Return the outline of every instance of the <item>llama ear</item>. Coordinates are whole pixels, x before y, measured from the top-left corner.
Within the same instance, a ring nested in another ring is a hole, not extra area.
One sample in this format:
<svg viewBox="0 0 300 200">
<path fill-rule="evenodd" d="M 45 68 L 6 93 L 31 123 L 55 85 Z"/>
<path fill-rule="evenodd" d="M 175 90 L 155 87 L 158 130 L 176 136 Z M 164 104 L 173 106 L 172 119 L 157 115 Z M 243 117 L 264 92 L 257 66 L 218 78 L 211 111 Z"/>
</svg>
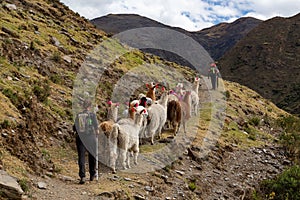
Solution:
<svg viewBox="0 0 300 200">
<path fill-rule="evenodd" d="M 108 105 L 112 105 L 112 101 L 108 101 L 107 103 Z"/>
</svg>

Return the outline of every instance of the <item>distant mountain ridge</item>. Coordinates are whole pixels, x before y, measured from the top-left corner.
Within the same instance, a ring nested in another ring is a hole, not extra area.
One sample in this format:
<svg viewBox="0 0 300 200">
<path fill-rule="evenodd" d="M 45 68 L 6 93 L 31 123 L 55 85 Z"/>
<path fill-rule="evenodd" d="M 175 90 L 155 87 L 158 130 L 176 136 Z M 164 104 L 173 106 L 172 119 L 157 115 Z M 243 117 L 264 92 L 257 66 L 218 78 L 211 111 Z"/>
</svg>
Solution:
<svg viewBox="0 0 300 200">
<path fill-rule="evenodd" d="M 97 28 L 109 33 L 114 34 L 130 29 L 150 26 L 170 28 L 183 33 L 191 37 L 204 47 L 214 60 L 218 61 L 221 71 L 223 79 L 234 81 L 247 86 L 258 92 L 264 97 L 270 99 L 280 107 L 292 113 L 300 115 L 300 98 L 298 94 L 300 93 L 300 78 L 299 74 L 300 58 L 299 38 L 300 26 L 299 22 L 300 14 L 287 18 L 277 17 L 264 21 L 249 17 L 238 19 L 231 23 L 223 23 L 195 32 L 189 32 L 179 28 L 167 26 L 153 20 L 137 15 L 125 14 L 115 15 L 111 14 L 103 17 L 96 18 L 91 21 Z M 187 66 L 192 67 L 189 63 L 180 57 L 169 52 L 164 52 L 156 50 L 146 50 L 149 52 L 171 61 Z"/>
<path fill-rule="evenodd" d="M 252 29 L 262 22 L 257 19 L 248 17 L 239 19 L 232 23 L 222 23 L 214 26 L 210 28 L 204 29 L 200 31 L 194 32 L 190 32 L 185 30 L 181 28 L 168 26 L 154 20 L 139 15 L 133 14 L 110 14 L 105 16 L 93 19 L 91 21 L 97 28 L 102 30 L 109 34 L 116 34 L 128 30 L 136 28 L 149 27 L 155 27 L 170 28 L 174 30 L 185 34 L 191 37 L 198 42 L 204 47 L 214 60 L 218 60 L 227 50 L 234 46 L 237 41 L 242 38 Z M 185 61 L 175 56 L 174 60 L 174 54 L 162 53 L 156 50 L 151 52 L 164 58 L 171 61 L 174 61 L 180 64 L 191 66 Z"/>
</svg>

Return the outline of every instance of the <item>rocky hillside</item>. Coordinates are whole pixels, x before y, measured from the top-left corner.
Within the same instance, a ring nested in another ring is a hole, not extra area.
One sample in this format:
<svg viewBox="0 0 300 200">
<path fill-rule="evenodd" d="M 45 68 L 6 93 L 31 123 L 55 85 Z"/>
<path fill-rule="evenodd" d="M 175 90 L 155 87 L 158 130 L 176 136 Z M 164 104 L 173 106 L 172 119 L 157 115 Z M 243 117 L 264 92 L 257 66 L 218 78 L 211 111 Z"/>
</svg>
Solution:
<svg viewBox="0 0 300 200">
<path fill-rule="evenodd" d="M 74 146 L 74 136 L 72 132 L 73 115 L 72 110 L 72 103 L 73 83 L 79 70 L 89 53 L 106 38 L 105 33 L 98 30 L 87 20 L 72 11 L 57 0 L 50 1 L 42 0 L 12 0 L 8 1 L 1 1 L 0 8 L 1 25 L 0 30 L 0 74 L 1 78 L 0 85 L 1 108 L 0 115 L 0 167 L 8 171 L 13 171 L 22 177 L 22 172 L 15 169 L 15 163 L 9 162 L 13 159 L 24 164 L 27 170 L 36 174 L 42 174 L 59 170 L 59 168 L 50 157 L 49 148 L 54 146 L 58 148 L 65 146 Z M 101 80 L 95 103 L 99 105 L 99 119 L 106 117 L 105 106 L 107 100 L 112 93 L 114 83 L 131 68 L 145 63 L 162 65 L 177 68 L 186 78 L 194 76 L 194 72 L 188 69 L 180 68 L 174 63 L 166 62 L 159 58 L 151 55 L 147 56 L 138 51 L 131 52 L 120 44 L 115 44 L 112 49 L 117 48 L 125 55 L 111 63 L 113 67 L 105 72 Z"/>
<path fill-rule="evenodd" d="M 238 82 L 251 88 L 258 92 L 267 99 L 270 99 L 280 107 L 295 114 L 300 114 L 300 98 L 299 94 L 300 90 L 300 67 L 300 38 L 299 34 L 300 30 L 300 14 L 289 18 L 284 18 L 278 17 L 265 21 L 255 28 L 229 51 L 224 55 L 220 61 L 221 72 L 223 77 L 228 80 Z"/>
<path fill-rule="evenodd" d="M 218 60 L 240 40 L 244 38 L 250 31 L 262 22 L 262 21 L 254 18 L 248 17 L 237 19 L 237 20 L 231 23 L 221 23 L 216 25 L 209 28 L 204 29 L 197 32 L 193 32 L 193 38 L 197 41 L 209 52 L 211 56 L 214 60 Z"/>
<path fill-rule="evenodd" d="M 11 0 L 9 1 L 1 1 L 0 8 L 1 25 L 0 30 L 0 74 L 1 78 L 0 85 L 1 106 L 0 117 L 1 134 L 0 139 L 0 155 L 9 154 L 23 162 L 37 174 L 54 169 L 55 167 L 50 159 L 46 159 L 43 153 L 46 147 L 55 143 L 70 140 L 72 113 L 71 108 L 72 104 L 71 97 L 73 81 L 86 53 L 102 40 L 105 34 L 97 30 L 85 19 L 76 14 L 58 1 L 28 0 Z M 0 165 L 5 169 L 14 163 L 7 164 L 0 156 Z"/>
<path fill-rule="evenodd" d="M 96 25 L 97 28 L 111 34 L 119 33 L 130 29 L 146 27 L 156 27 L 169 28 L 178 31 L 187 35 L 191 37 L 202 45 L 208 52 L 214 60 L 218 60 L 225 52 L 235 45 L 235 43 L 245 36 L 248 32 L 260 23 L 262 21 L 252 18 L 243 18 L 239 19 L 232 23 L 222 23 L 209 28 L 205 29 L 195 32 L 189 32 L 183 29 L 176 27 L 171 27 L 145 17 L 137 15 L 131 14 L 112 14 L 93 19 L 91 22 Z M 153 53 L 162 57 L 168 60 L 173 61 L 180 64 L 190 66 L 190 64 L 175 55 L 168 52 L 162 52 L 157 50 L 147 51 Z"/>
</svg>

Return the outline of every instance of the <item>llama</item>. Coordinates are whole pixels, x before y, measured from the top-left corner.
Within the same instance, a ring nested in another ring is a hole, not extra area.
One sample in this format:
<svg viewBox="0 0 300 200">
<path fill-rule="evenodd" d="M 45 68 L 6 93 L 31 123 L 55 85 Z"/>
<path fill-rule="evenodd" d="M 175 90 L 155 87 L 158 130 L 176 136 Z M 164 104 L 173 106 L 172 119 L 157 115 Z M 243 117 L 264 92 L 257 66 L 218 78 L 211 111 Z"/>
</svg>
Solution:
<svg viewBox="0 0 300 200">
<path fill-rule="evenodd" d="M 99 124 L 99 132 L 102 133 L 108 137 L 109 137 L 109 133 L 111 132 L 112 128 L 112 126 L 117 120 L 119 105 L 119 103 L 112 103 L 110 100 L 108 103 L 109 106 L 108 107 L 107 119 L 109 120 L 103 122 Z"/>
<path fill-rule="evenodd" d="M 145 134 L 146 136 L 151 138 L 151 143 L 153 146 L 154 142 L 154 138 L 157 133 L 160 138 L 161 136 L 162 127 L 164 126 L 167 118 L 167 105 L 168 97 L 167 92 L 163 92 L 163 93 L 160 100 L 157 101 L 157 103 L 151 105 L 148 109 L 148 123 L 145 129 Z"/>
<path fill-rule="evenodd" d="M 158 86 L 159 85 L 152 82 L 150 84 L 146 84 L 147 89 L 148 87 L 148 92 L 146 93 L 146 97 L 148 97 L 152 99 L 153 101 L 157 101 L 156 100 L 155 90 Z"/>
<path fill-rule="evenodd" d="M 104 157 L 103 159 L 106 165 L 110 162 L 107 159 L 108 155 L 110 154 L 109 147 L 109 140 L 110 140 L 113 127 L 113 125 L 117 120 L 118 115 L 119 103 L 114 103 L 110 101 L 108 103 L 108 112 L 107 116 L 108 120 L 103 122 L 99 124 L 98 128 L 100 136 L 101 137 L 103 137 L 103 140 L 101 140 L 104 144 L 103 143 L 104 153 Z M 109 157 L 111 157 L 110 155 Z"/>
<path fill-rule="evenodd" d="M 194 80 L 194 81 L 191 92 L 191 114 L 192 112 L 195 116 L 196 115 L 198 114 L 199 98 L 198 93 L 200 80 L 197 76 Z"/>
<path fill-rule="evenodd" d="M 174 90 L 170 90 L 169 95 L 168 101 L 172 101 L 173 100 L 177 101 L 182 100 L 183 96 L 184 96 L 184 92 L 185 92 L 183 88 L 183 83 L 178 83 L 175 88 Z"/>
<path fill-rule="evenodd" d="M 131 168 L 130 167 L 130 153 L 133 152 L 134 158 L 134 164 L 137 164 L 137 159 L 139 152 L 139 134 L 142 123 L 145 116 L 148 115 L 147 111 L 144 107 L 140 106 L 136 107 L 138 108 L 134 108 L 135 112 L 135 115 L 134 120 L 132 119 L 126 123 L 119 124 L 119 123 L 114 124 L 112 134 L 114 138 L 115 139 L 111 141 L 114 147 L 113 151 L 116 152 L 118 147 L 119 151 L 119 155 L 123 169 Z M 110 165 L 114 173 L 116 172 L 116 168 L 115 167 L 117 158 L 118 157 L 113 155 L 112 159 L 111 160 Z"/>
<path fill-rule="evenodd" d="M 139 102 L 141 101 L 138 100 L 132 100 L 130 103 L 128 102 L 125 103 L 126 105 L 125 109 L 122 114 L 123 118 L 118 120 L 119 122 L 119 120 L 123 120 L 129 117 L 129 118 L 134 119 L 134 114 L 133 109 L 134 107 L 138 107 L 139 106 Z"/>
<path fill-rule="evenodd" d="M 167 107 L 167 121 L 169 125 L 169 127 L 172 126 L 174 130 L 173 134 L 175 137 L 179 130 L 182 116 L 181 103 L 180 105 L 179 101 L 173 100 L 171 101 L 169 101 Z"/>
<path fill-rule="evenodd" d="M 185 95 L 182 101 L 180 101 L 182 113 L 182 122 L 181 120 L 184 130 L 185 135 L 186 133 L 186 122 L 190 119 L 191 115 L 191 101 L 190 97 L 191 95 L 191 91 L 186 91 Z"/>
</svg>

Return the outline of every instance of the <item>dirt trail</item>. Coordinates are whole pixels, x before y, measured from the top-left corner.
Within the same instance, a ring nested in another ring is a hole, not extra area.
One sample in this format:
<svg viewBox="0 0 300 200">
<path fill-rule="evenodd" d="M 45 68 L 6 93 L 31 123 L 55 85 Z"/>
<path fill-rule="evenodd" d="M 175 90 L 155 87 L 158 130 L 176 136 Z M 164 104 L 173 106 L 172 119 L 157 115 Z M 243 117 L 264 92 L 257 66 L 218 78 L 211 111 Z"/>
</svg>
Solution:
<svg viewBox="0 0 300 200">
<path fill-rule="evenodd" d="M 214 132 L 212 131 L 211 136 L 205 135 L 197 136 L 192 144 L 171 164 L 162 169 L 146 173 L 127 173 L 119 171 L 115 175 L 110 173 L 107 168 L 100 166 L 100 173 L 99 180 L 91 182 L 87 181 L 85 185 L 79 185 L 76 167 L 69 172 L 70 177 L 66 176 L 59 176 L 55 178 L 49 178 L 33 177 L 32 183 L 44 182 L 47 186 L 46 189 L 39 189 L 36 185 L 28 196 L 31 199 L 47 200 L 54 199 L 58 199 L 75 200 L 80 199 L 84 200 L 93 199 L 203 199 L 207 200 L 222 199 L 247 199 L 257 184 L 262 180 L 267 178 L 271 178 L 282 171 L 286 165 L 290 164 L 283 152 L 279 148 L 272 145 L 258 148 L 253 148 L 241 150 L 234 144 L 222 146 L 218 145 L 203 147 L 198 141 L 213 140 Z M 213 92 L 220 96 L 220 91 L 211 91 L 206 88 L 202 90 L 200 97 L 202 102 L 208 102 L 211 97 L 209 93 Z M 192 128 L 201 126 L 196 124 Z M 72 164 L 76 166 L 76 159 Z M 203 155 L 203 151 L 209 152 Z"/>
</svg>

